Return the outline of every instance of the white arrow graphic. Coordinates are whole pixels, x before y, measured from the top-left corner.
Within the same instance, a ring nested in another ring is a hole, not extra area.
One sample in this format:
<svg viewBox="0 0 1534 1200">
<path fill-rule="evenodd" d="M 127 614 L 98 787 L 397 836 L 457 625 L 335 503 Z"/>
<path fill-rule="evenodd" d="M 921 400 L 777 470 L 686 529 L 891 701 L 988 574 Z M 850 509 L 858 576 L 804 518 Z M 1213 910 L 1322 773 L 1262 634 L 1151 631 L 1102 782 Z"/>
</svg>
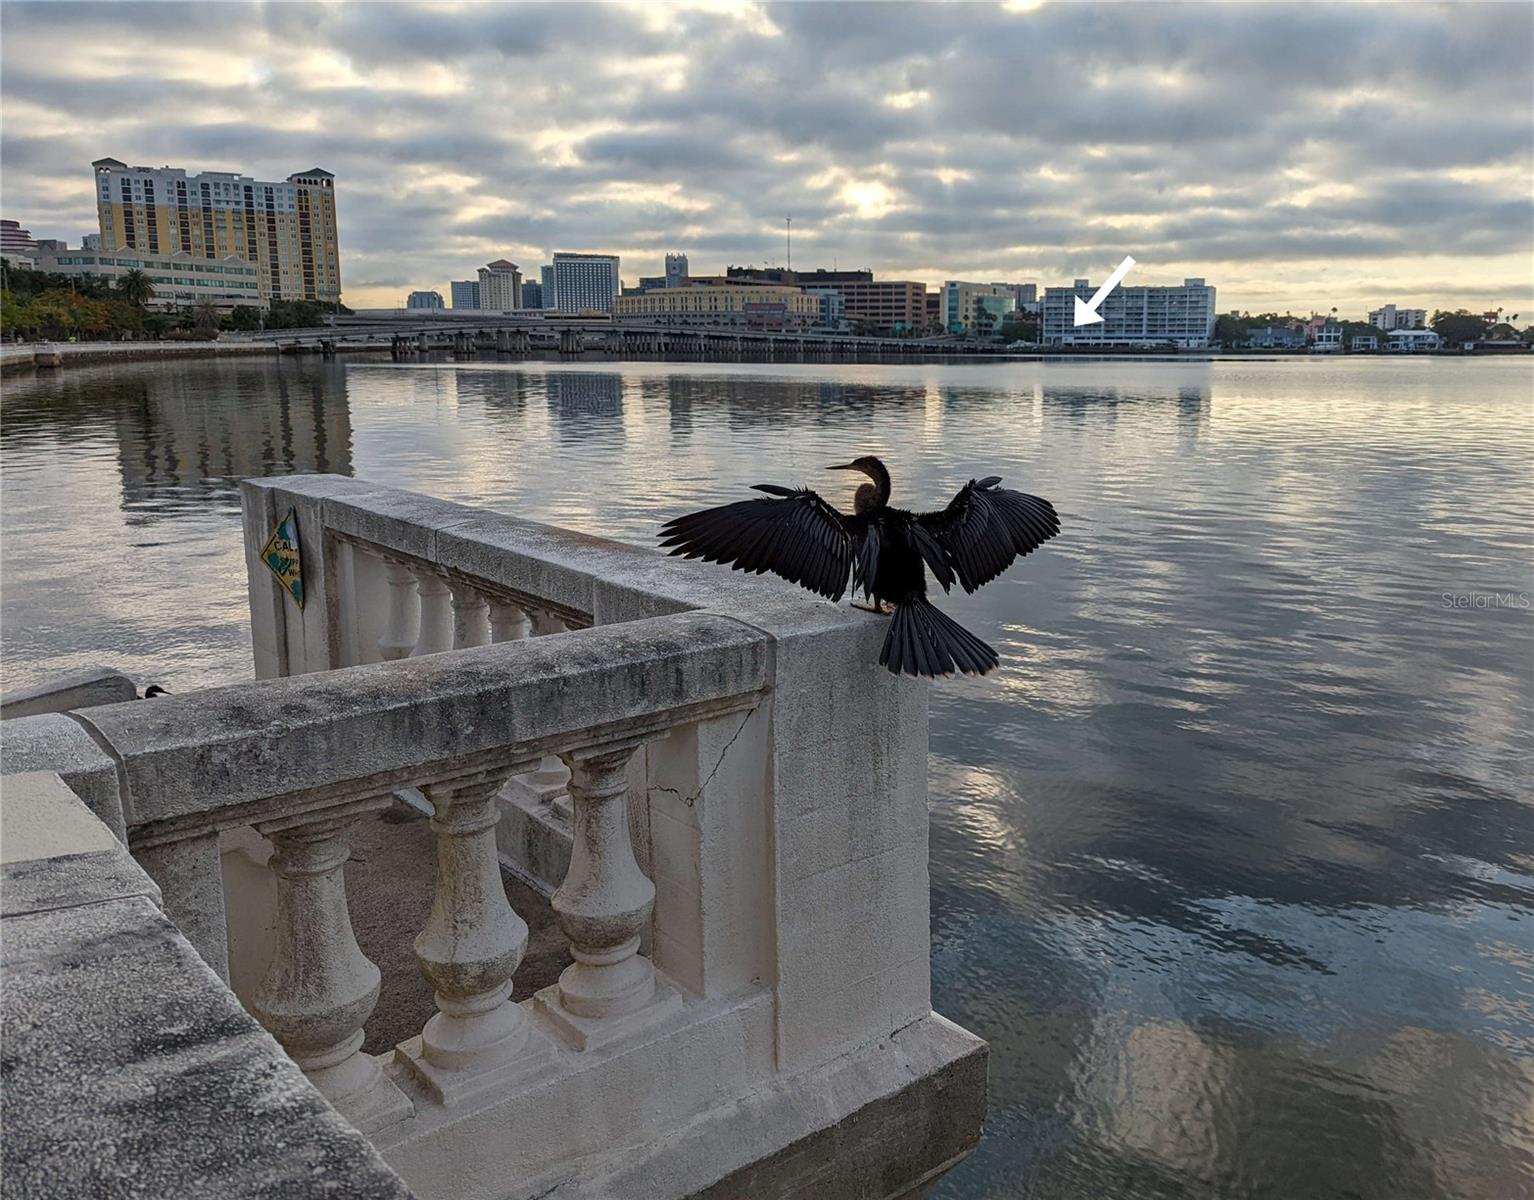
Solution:
<svg viewBox="0 0 1534 1200">
<path fill-rule="evenodd" d="M 1135 264 L 1135 260 L 1127 255 L 1103 284 L 1099 287 L 1090 300 L 1085 302 L 1078 296 L 1074 298 L 1074 325 L 1078 327 L 1095 323 L 1101 323 L 1104 319 L 1097 310 L 1107 296 L 1122 280 L 1127 273 Z"/>
</svg>

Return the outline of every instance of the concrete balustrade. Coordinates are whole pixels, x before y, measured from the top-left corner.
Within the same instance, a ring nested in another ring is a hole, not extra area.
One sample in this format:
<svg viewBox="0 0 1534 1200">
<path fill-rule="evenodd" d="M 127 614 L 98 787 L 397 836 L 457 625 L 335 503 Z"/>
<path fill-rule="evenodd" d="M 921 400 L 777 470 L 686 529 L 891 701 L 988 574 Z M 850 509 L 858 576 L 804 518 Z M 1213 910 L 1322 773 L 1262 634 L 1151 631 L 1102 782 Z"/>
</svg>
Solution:
<svg viewBox="0 0 1534 1200">
<path fill-rule="evenodd" d="M 217 839 L 261 831 L 273 846 L 270 862 L 244 872 L 270 881 L 275 901 L 269 962 L 253 972 L 246 940 L 227 944 L 236 977 L 259 979 L 247 1004 L 421 1198 L 649 1195 L 914 1195 L 975 1144 L 984 1103 L 985 1046 L 929 1009 L 925 684 L 892 678 L 874 666 L 885 623 L 776 583 L 346 478 L 307 476 L 242 484 L 257 682 L 91 710 L 91 737 L 61 716 L 7 721 L 8 740 L 38 769 L 58 757 L 157 879 L 168 911 L 216 968 L 226 951 L 212 933 L 222 916 Z M 418 1035 L 378 1058 L 359 1049 L 380 980 L 352 938 L 344 891 L 346 822 L 403 789 L 419 789 L 433 811 L 438 867 L 432 911 L 414 942 L 438 1009 Z M 576 960 L 553 986 L 518 1004 L 509 999 L 528 933 L 501 886 L 503 864 L 543 886 Z M 272 524 L 291 507 L 299 524 L 307 602 L 300 610 L 258 559 Z M 568 810 L 520 790 L 549 761 L 557 762 Z"/>
</svg>

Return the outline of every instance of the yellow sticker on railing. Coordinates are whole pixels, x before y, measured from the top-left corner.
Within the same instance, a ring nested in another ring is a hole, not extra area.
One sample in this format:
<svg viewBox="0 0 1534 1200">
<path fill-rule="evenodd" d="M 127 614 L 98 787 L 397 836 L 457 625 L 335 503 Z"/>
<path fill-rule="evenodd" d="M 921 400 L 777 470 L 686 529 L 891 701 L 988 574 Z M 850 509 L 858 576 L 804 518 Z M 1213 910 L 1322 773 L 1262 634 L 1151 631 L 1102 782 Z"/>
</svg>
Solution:
<svg viewBox="0 0 1534 1200">
<path fill-rule="evenodd" d="M 288 513 L 276 524 L 271 537 L 262 551 L 263 560 L 302 611 L 304 600 L 299 537 L 295 509 L 290 507 Z"/>
</svg>

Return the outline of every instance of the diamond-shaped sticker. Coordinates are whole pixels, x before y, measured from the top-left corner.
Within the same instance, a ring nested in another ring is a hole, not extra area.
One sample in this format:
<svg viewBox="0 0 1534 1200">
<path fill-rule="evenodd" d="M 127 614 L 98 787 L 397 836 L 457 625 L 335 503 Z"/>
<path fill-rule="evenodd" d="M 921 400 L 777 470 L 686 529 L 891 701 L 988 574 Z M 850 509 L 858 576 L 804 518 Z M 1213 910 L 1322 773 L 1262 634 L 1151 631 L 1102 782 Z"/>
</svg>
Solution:
<svg viewBox="0 0 1534 1200">
<path fill-rule="evenodd" d="M 270 538 L 262 552 L 262 559 L 302 611 L 304 600 L 299 537 L 295 509 L 290 507 L 289 511 L 276 525 Z"/>
</svg>

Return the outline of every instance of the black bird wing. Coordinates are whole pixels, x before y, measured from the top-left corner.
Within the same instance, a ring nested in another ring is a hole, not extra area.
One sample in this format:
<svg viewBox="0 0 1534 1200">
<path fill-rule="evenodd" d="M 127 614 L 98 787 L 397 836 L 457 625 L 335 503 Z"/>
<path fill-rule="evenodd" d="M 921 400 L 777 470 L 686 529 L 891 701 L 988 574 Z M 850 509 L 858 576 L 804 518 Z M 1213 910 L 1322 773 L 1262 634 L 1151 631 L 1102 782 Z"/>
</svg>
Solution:
<svg viewBox="0 0 1534 1200">
<path fill-rule="evenodd" d="M 749 499 L 678 517 L 661 528 L 661 543 L 673 555 L 726 564 L 759 574 L 769 571 L 835 601 L 843 596 L 857 549 L 853 526 L 863 523 L 844 516 L 812 490 L 762 484 L 754 487 L 777 499 Z"/>
<path fill-rule="evenodd" d="M 942 511 L 917 515 L 913 528 L 918 548 L 939 582 L 948 590 L 955 575 L 965 591 L 971 593 L 1000 574 L 1018 557 L 1027 554 L 1060 532 L 1059 518 L 1049 501 L 1036 496 L 998 487 L 1000 476 L 970 481 Z"/>
</svg>

